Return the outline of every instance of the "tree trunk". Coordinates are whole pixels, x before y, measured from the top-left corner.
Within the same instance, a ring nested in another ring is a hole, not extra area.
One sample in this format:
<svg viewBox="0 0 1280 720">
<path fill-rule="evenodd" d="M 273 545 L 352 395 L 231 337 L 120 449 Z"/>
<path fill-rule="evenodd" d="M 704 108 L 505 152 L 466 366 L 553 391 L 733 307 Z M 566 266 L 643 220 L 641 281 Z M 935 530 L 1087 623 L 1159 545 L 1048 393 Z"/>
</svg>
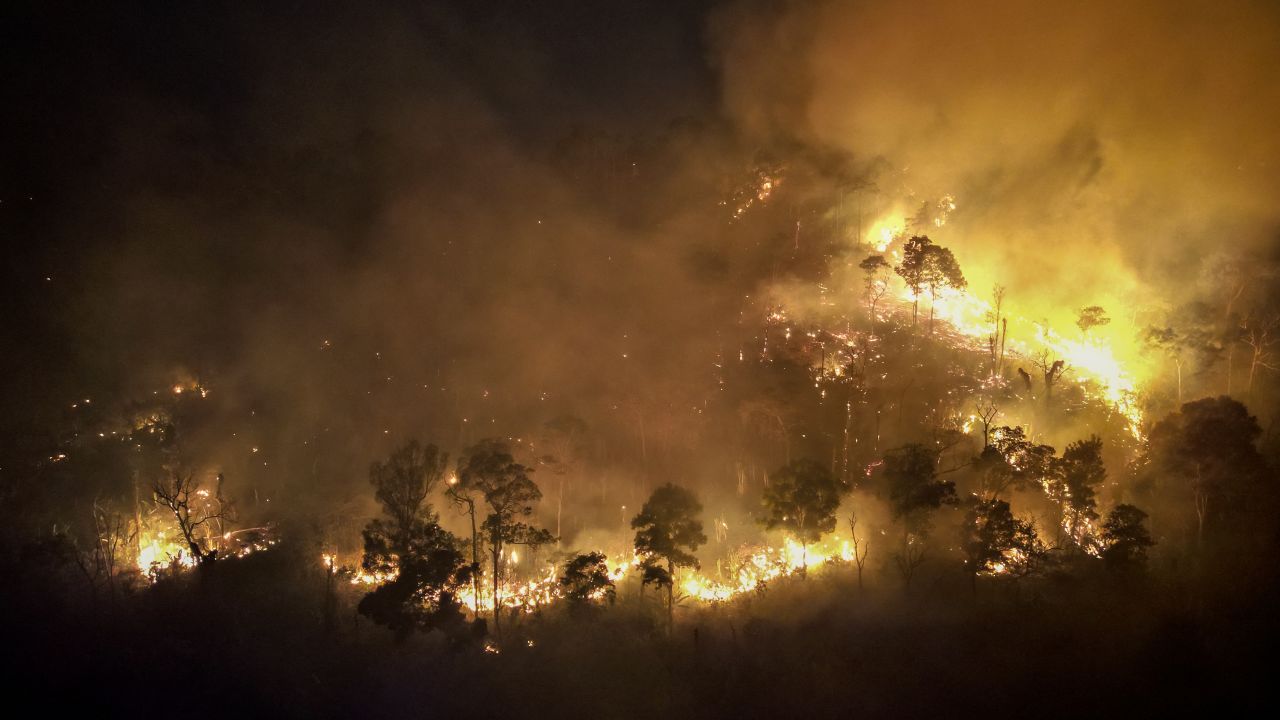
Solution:
<svg viewBox="0 0 1280 720">
<path fill-rule="evenodd" d="M 675 580 L 674 571 L 674 565 L 672 561 L 668 559 L 668 601 L 667 605 L 668 613 L 668 636 L 670 636 L 673 628 L 674 602 L 674 584 Z"/>
<path fill-rule="evenodd" d="M 478 617 L 480 612 L 480 570 L 478 536 L 475 512 L 475 501 L 468 497 L 467 501 L 471 526 L 472 546 L 472 572 L 473 590 L 476 616 Z"/>
<path fill-rule="evenodd" d="M 1233 369 L 1233 361 L 1236 342 L 1232 342 L 1228 345 L 1227 366 L 1227 374 L 1226 393 L 1229 397 L 1232 393 Z"/>
<path fill-rule="evenodd" d="M 501 640 L 500 617 L 501 607 L 500 584 L 502 547 L 500 537 L 495 533 L 491 538 L 491 552 L 493 559 L 493 576 L 492 580 L 493 598 L 493 610 L 495 633 L 500 641 Z"/>
</svg>

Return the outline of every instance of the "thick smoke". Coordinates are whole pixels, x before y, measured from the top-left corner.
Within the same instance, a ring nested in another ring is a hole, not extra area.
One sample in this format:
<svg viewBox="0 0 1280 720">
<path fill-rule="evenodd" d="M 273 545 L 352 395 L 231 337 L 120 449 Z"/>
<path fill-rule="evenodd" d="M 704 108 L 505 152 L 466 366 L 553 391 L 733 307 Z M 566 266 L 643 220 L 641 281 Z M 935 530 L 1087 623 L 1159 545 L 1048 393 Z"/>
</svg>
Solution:
<svg viewBox="0 0 1280 720">
<path fill-rule="evenodd" d="M 1062 327 L 1082 305 L 1104 304 L 1118 321 L 1104 331 L 1120 345 L 1174 304 L 1185 301 L 1189 287 L 1219 251 L 1254 252 L 1273 240 L 1280 215 L 1274 200 L 1280 173 L 1280 122 L 1278 18 L 1273 4 L 1254 2 L 1035 3 L 991 1 L 964 3 L 940 2 L 743 4 L 722 11 L 715 23 L 727 110 L 757 137 L 787 137 L 847 151 L 864 161 L 879 193 L 912 214 L 920 203 L 952 195 L 960 208 L 934 236 L 954 248 L 976 292 L 985 296 L 994 282 L 1005 284 L 1015 312 Z"/>
</svg>

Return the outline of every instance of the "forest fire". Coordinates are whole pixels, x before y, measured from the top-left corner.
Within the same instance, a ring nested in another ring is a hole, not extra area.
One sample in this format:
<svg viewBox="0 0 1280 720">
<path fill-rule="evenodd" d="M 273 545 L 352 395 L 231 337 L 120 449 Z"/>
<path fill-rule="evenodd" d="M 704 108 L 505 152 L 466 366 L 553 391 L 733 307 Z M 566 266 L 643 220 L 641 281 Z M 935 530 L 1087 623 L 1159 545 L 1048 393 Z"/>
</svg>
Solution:
<svg viewBox="0 0 1280 720">
<path fill-rule="evenodd" d="M 0 234 L 6 241 L 0 410 L 0 603 L 13 705 L 61 715 L 137 716 L 141 709 L 234 717 L 664 718 L 1267 715 L 1280 582 L 1280 8 L 1269 2 L 842 0 L 577 3 L 392 3 L 8 4 Z"/>
</svg>

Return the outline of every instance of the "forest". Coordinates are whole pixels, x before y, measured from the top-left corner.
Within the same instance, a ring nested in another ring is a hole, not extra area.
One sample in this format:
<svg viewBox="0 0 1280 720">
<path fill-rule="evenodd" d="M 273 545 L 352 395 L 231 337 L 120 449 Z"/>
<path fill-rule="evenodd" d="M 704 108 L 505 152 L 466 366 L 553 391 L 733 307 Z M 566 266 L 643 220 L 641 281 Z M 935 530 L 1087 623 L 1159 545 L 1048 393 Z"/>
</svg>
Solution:
<svg viewBox="0 0 1280 720">
<path fill-rule="evenodd" d="M 10 685 L 20 706 L 124 715 L 335 717 L 902 717 L 1257 712 L 1267 707 L 1280 597 L 1280 167 L 1280 103 L 1274 95 L 1280 16 L 1267 3 L 1082 5 L 1052 10 L 1017 3 L 699 2 L 684 8 L 631 0 L 606 8 L 508 3 L 102 8 L 83 15 L 41 4 L 2 11 L 25 38 L 7 50 L 13 117 L 0 193 L 0 235 L 7 238 L 0 428 L 0 616 Z"/>
</svg>

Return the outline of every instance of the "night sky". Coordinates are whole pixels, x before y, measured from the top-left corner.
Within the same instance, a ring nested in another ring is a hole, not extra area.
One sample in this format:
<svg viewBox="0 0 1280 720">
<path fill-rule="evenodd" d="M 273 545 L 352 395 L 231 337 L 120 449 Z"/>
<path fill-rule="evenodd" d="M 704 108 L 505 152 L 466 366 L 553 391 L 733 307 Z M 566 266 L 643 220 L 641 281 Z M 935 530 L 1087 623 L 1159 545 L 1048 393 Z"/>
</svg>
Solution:
<svg viewBox="0 0 1280 720">
<path fill-rule="evenodd" d="M 374 250 L 370 220 L 379 214 L 398 172 L 386 165 L 388 125 L 413 121 L 387 118 L 402 103 L 421 103 L 464 127 L 474 116 L 494 125 L 515 152 L 541 157 L 575 128 L 607 126 L 619 134 L 680 117 L 713 114 L 717 97 L 704 36 L 705 3 L 457 2 L 353 4 L 347 3 L 143 3 L 112 7 L 40 2 L 7 4 L 3 11 L 5 72 L 0 224 L 5 246 L 3 358 L 5 422 L 20 423 L 76 394 L 120 390 L 121 377 L 152 359 L 204 358 L 210 367 L 232 362 L 249 307 L 309 302 L 303 269 L 281 255 L 290 241 L 355 268 Z M 145 258 L 145 281 L 120 303 L 119 257 Z M 83 333 L 84 323 L 152 327 L 121 346 L 109 333 Z M 323 229 L 291 241 L 259 232 L 263 222 Z M 188 225 L 195 214 L 208 223 L 199 232 Z"/>
</svg>

